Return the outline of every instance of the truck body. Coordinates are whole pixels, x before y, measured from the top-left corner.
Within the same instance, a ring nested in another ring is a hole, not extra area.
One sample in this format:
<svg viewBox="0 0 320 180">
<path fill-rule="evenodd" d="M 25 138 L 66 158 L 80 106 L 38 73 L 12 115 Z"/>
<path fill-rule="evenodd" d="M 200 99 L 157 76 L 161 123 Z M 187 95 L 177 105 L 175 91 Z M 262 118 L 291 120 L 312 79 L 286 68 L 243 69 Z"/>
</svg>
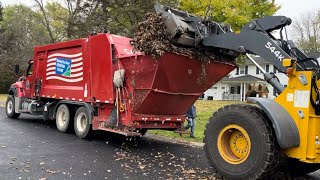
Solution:
<svg viewBox="0 0 320 180">
<path fill-rule="evenodd" d="M 85 107 L 90 116 L 88 120 L 92 126 L 92 130 L 105 130 L 131 136 L 140 136 L 139 130 L 144 133 L 147 129 L 160 129 L 179 130 L 185 119 L 185 114 L 187 110 L 198 98 L 208 88 L 232 71 L 236 67 L 233 63 L 217 62 L 206 63 L 184 56 L 171 53 L 167 53 L 158 59 L 153 58 L 140 52 L 134 52 L 130 43 L 131 39 L 111 34 L 103 33 L 92 35 L 87 38 L 43 46 L 34 47 L 34 56 L 26 72 L 25 76 L 11 86 L 9 94 L 14 96 L 15 104 L 14 113 L 28 113 L 38 115 L 43 115 L 45 120 L 56 120 L 58 107 L 63 104 L 67 105 L 70 116 L 72 118 L 79 107 Z"/>
</svg>

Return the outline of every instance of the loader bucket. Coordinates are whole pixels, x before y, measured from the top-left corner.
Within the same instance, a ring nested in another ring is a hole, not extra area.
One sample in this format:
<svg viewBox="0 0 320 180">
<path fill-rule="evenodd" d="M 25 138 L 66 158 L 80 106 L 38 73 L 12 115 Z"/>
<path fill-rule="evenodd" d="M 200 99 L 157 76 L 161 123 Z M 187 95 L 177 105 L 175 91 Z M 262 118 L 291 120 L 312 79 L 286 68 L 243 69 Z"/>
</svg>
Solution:
<svg viewBox="0 0 320 180">
<path fill-rule="evenodd" d="M 149 56 L 128 57 L 120 60 L 126 72 L 126 81 L 133 89 L 133 98 L 134 104 L 133 113 L 137 114 L 146 115 L 184 115 L 188 108 L 202 95 L 204 91 L 211 87 L 233 70 L 237 66 L 233 64 L 225 62 L 202 62 L 198 60 L 189 58 L 185 56 L 172 53 L 166 53 L 157 60 Z"/>
</svg>

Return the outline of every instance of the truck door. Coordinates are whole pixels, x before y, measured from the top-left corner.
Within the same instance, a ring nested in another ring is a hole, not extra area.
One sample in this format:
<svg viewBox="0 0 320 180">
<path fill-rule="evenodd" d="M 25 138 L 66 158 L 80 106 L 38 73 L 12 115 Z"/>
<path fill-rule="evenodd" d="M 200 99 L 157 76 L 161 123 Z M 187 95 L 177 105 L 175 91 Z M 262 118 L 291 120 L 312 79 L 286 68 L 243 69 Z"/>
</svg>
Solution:
<svg viewBox="0 0 320 180">
<path fill-rule="evenodd" d="M 24 83 L 25 87 L 25 96 L 29 98 L 33 97 L 32 96 L 34 83 L 33 66 L 33 62 L 31 62 L 28 67 L 26 73 L 26 78 Z"/>
</svg>

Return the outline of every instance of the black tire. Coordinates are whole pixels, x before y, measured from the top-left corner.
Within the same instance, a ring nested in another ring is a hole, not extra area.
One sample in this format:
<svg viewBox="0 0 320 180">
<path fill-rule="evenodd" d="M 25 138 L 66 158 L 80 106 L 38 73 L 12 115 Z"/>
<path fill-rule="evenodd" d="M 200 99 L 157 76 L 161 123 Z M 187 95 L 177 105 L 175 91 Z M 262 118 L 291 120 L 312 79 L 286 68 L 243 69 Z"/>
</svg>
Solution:
<svg viewBox="0 0 320 180">
<path fill-rule="evenodd" d="M 70 123 L 73 116 L 70 111 L 67 105 L 65 104 L 61 104 L 58 108 L 56 114 L 56 125 L 57 129 L 61 132 L 66 132 L 69 128 Z"/>
<path fill-rule="evenodd" d="M 290 175 L 290 177 L 299 177 L 304 176 L 308 174 L 316 171 L 320 169 L 320 164 L 315 164 L 302 162 L 297 159 L 287 157 L 283 157 L 280 162 L 279 169 L 279 170 L 285 174 Z"/>
<path fill-rule="evenodd" d="M 90 115 L 86 108 L 82 106 L 83 107 L 78 108 L 78 110 L 76 112 L 74 119 L 74 130 L 76 135 L 80 138 L 86 138 L 90 136 L 91 127 L 90 122 Z"/>
<path fill-rule="evenodd" d="M 135 131 L 141 134 L 141 136 L 143 136 L 147 133 L 148 129 L 138 129 Z"/>
<path fill-rule="evenodd" d="M 272 129 L 265 115 L 259 108 L 249 105 L 230 105 L 222 108 L 213 114 L 206 126 L 204 141 L 204 149 L 209 162 L 218 178 L 229 179 L 243 179 L 247 180 L 264 178 L 267 174 L 272 173 L 278 165 L 279 155 L 279 146 L 278 146 Z M 232 147 L 236 147 L 237 140 L 244 136 L 239 136 L 234 143 L 230 144 L 232 133 L 237 131 L 237 129 L 227 129 L 231 126 L 240 127 L 245 131 L 244 137 L 246 133 L 250 138 L 244 138 L 246 143 L 245 150 L 239 148 L 243 154 L 244 151 L 246 155 L 243 159 L 237 159 L 236 155 L 232 154 Z M 226 154 L 235 157 L 232 161 L 228 162 L 226 157 L 219 153 L 218 143 L 226 139 L 222 137 L 228 137 L 224 146 L 219 146 L 221 149 L 225 149 Z M 226 152 L 229 147 L 230 151 Z M 217 140 L 221 137 L 220 141 Z M 221 136 L 218 134 L 224 134 Z"/>
<path fill-rule="evenodd" d="M 20 113 L 15 113 L 15 101 L 13 96 L 11 95 L 9 95 L 6 102 L 5 109 L 7 117 L 14 119 L 17 119 L 20 115 Z"/>
</svg>

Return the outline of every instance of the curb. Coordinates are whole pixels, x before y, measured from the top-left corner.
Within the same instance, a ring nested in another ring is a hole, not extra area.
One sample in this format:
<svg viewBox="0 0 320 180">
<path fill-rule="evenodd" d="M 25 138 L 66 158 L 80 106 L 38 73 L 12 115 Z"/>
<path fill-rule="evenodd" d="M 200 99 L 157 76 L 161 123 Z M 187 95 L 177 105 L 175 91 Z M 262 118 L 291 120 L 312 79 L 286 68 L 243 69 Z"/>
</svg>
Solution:
<svg viewBox="0 0 320 180">
<path fill-rule="evenodd" d="M 179 139 L 172 138 L 168 137 L 162 136 L 152 134 L 148 134 L 148 132 L 144 137 L 144 138 L 153 140 L 157 140 L 159 141 L 171 143 L 185 145 L 198 148 L 202 148 L 204 145 L 204 143 L 196 142 L 192 142 Z"/>
</svg>

